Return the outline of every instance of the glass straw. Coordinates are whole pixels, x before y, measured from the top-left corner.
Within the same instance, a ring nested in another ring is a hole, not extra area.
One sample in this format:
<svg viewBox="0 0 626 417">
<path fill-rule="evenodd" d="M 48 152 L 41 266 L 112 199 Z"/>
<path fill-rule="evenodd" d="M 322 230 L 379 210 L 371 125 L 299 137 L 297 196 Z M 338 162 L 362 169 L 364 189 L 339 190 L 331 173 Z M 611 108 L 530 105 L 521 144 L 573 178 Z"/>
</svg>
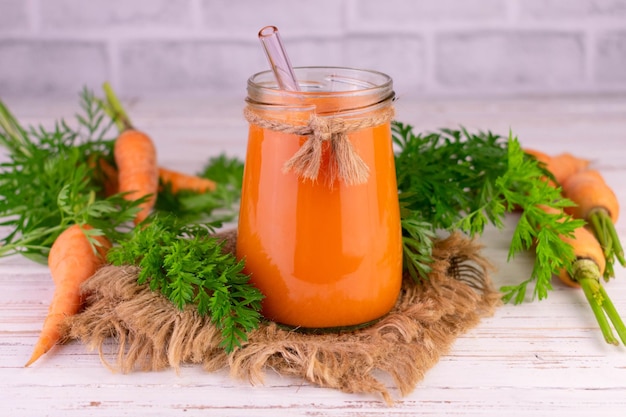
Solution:
<svg viewBox="0 0 626 417">
<path fill-rule="evenodd" d="M 279 35 L 278 28 L 274 26 L 266 26 L 259 31 L 258 36 L 277 81 L 279 89 L 290 91 L 301 91 L 296 78 L 294 72 Z"/>
</svg>

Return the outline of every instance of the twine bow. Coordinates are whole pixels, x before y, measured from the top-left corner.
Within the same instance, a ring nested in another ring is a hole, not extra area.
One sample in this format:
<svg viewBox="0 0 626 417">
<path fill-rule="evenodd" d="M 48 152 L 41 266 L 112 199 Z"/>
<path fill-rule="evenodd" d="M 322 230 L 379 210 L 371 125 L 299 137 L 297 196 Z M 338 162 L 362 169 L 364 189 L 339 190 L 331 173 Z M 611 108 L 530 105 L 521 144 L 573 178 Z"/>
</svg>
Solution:
<svg viewBox="0 0 626 417">
<path fill-rule="evenodd" d="M 301 178 L 315 181 L 318 177 L 322 161 L 323 143 L 329 142 L 329 166 L 328 177 L 331 184 L 338 179 L 342 180 L 349 185 L 354 185 L 366 183 L 369 175 L 369 168 L 355 150 L 348 137 L 348 133 L 362 129 L 376 126 L 391 121 L 394 115 L 394 111 L 392 107 L 376 113 L 373 117 L 354 119 L 343 119 L 335 117 L 320 117 L 314 114 L 305 125 L 295 125 L 280 121 L 263 118 L 249 107 L 245 107 L 244 114 L 248 122 L 270 130 L 307 137 L 307 139 L 293 156 L 284 165 L 284 171 L 293 171 Z"/>
</svg>

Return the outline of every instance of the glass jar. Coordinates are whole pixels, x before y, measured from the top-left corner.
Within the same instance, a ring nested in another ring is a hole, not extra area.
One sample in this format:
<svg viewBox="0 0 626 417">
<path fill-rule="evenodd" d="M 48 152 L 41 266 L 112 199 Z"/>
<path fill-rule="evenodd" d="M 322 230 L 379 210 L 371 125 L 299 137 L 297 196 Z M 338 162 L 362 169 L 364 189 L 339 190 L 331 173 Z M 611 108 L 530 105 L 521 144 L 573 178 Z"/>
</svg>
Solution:
<svg viewBox="0 0 626 417">
<path fill-rule="evenodd" d="M 379 72 L 345 68 L 321 67 L 304 67 L 294 69 L 302 92 L 279 91 L 271 71 L 256 74 L 249 79 L 246 116 L 250 124 L 238 228 L 237 255 L 245 260 L 245 272 L 251 274 L 251 282 L 263 292 L 262 314 L 268 319 L 288 326 L 319 329 L 358 326 L 377 320 L 391 310 L 399 294 L 402 277 L 402 255 L 400 217 L 390 125 L 394 95 L 391 78 Z"/>
</svg>

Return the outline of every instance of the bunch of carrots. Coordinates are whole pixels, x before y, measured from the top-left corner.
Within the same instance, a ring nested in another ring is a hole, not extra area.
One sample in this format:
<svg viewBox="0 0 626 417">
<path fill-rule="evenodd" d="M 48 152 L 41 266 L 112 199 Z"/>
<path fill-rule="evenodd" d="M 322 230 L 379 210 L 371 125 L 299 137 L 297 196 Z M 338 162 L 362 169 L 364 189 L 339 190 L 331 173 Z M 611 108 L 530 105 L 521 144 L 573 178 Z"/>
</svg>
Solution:
<svg viewBox="0 0 626 417">
<path fill-rule="evenodd" d="M 151 138 L 143 132 L 134 128 L 124 109 L 108 83 L 104 83 L 105 99 L 100 103 L 115 122 L 119 130 L 119 135 L 115 140 L 113 153 L 115 162 L 115 168 L 103 157 L 92 162 L 104 183 L 103 187 L 107 195 L 122 193 L 127 200 L 141 200 L 134 223 L 139 226 L 146 221 L 155 204 L 159 187 L 168 186 L 174 194 L 184 189 L 200 193 L 216 190 L 216 183 L 211 180 L 170 170 L 158 166 L 156 148 Z M 106 236 L 97 236 L 95 245 L 84 232 L 93 228 L 88 224 L 80 225 L 74 224 L 63 231 L 53 243 L 48 256 L 48 264 L 55 287 L 53 297 L 41 332 L 32 354 L 25 366 L 29 366 L 59 342 L 62 337 L 61 325 L 65 318 L 78 312 L 82 303 L 79 287 L 105 263 L 106 254 L 112 244 Z"/>
<path fill-rule="evenodd" d="M 545 179 L 552 185 L 561 189 L 563 196 L 571 201 L 574 205 L 563 209 L 567 214 L 585 221 L 586 225 L 576 229 L 573 236 L 561 236 L 561 239 L 570 244 L 576 257 L 574 263 L 560 272 L 559 277 L 566 285 L 582 289 L 597 320 L 606 342 L 615 345 L 620 344 L 610 325 L 611 322 L 622 343 L 626 345 L 626 328 L 615 307 L 601 283 L 601 279 L 607 281 L 614 276 L 614 263 L 616 259 L 622 266 L 626 266 L 623 249 L 616 232 L 614 225 L 619 215 L 619 205 L 617 197 L 599 172 L 589 167 L 590 161 L 567 153 L 551 156 L 536 150 L 527 149 L 526 153 L 534 157 L 542 164 L 550 175 Z"/>
</svg>

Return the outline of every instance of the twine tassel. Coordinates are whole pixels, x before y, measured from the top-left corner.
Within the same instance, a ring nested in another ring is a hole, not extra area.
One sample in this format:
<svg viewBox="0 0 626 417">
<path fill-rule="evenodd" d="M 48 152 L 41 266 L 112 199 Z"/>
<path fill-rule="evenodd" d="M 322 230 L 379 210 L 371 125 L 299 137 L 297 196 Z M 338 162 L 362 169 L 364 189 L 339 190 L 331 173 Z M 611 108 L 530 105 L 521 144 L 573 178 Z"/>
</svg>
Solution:
<svg viewBox="0 0 626 417">
<path fill-rule="evenodd" d="M 329 142 L 329 153 L 328 176 L 329 184 L 333 184 L 337 180 L 342 180 L 349 185 L 354 185 L 366 183 L 369 175 L 369 169 L 367 165 L 357 153 L 348 139 L 346 122 L 342 119 L 332 118 L 328 119 L 313 116 L 309 122 L 311 133 L 297 152 L 284 164 L 284 172 L 292 171 L 301 178 L 314 181 L 318 178 L 323 152 L 323 142 Z"/>
<path fill-rule="evenodd" d="M 284 164 L 283 169 L 284 172 L 292 171 L 302 178 L 314 181 L 318 178 L 322 157 L 322 142 L 317 136 L 310 136 L 302 145 L 294 155 Z"/>
<path fill-rule="evenodd" d="M 346 134 L 342 133 L 337 135 L 332 142 L 332 153 L 335 167 L 331 173 L 331 182 L 337 179 L 343 180 L 347 185 L 356 185 L 366 183 L 369 176 L 369 168 L 367 165 L 354 149 Z"/>
<path fill-rule="evenodd" d="M 369 168 L 363 159 L 359 156 L 349 139 L 348 134 L 362 129 L 374 127 L 391 121 L 394 115 L 394 108 L 387 109 L 374 116 L 363 119 L 343 119 L 336 117 L 319 117 L 314 114 L 306 125 L 292 125 L 285 122 L 263 118 L 249 107 L 244 110 L 244 114 L 249 123 L 257 125 L 262 128 L 299 136 L 306 136 L 306 140 L 297 151 L 283 166 L 283 172 L 293 171 L 299 178 L 313 181 L 317 181 L 322 164 L 322 158 L 324 149 L 323 142 L 329 142 L 329 150 L 328 177 L 330 185 L 337 180 L 343 181 L 348 185 L 355 185 L 367 183 L 369 175 Z"/>
</svg>

